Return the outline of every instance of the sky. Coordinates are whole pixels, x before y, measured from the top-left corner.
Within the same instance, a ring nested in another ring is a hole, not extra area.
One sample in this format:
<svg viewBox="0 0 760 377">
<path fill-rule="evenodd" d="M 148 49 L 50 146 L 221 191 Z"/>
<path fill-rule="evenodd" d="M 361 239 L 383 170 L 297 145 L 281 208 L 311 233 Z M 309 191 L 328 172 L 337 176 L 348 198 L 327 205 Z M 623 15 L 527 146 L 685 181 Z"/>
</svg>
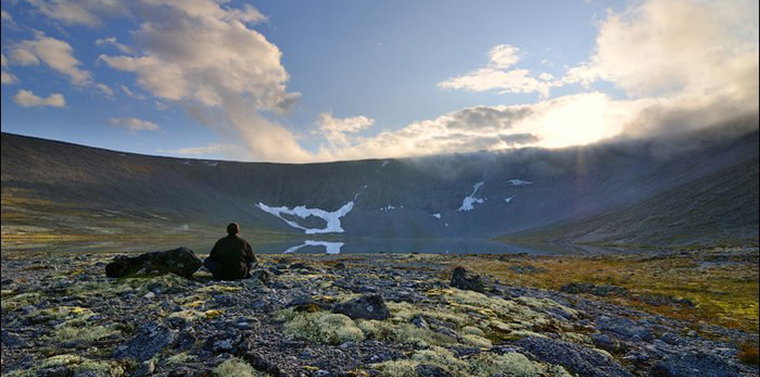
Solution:
<svg viewBox="0 0 760 377">
<path fill-rule="evenodd" d="M 336 1 L 115 0 L 2 0 L 2 131 L 136 153 L 194 158 L 284 162 L 307 162 L 415 156 L 530 147 L 559 148 L 607 140 L 675 133 L 758 111 L 758 2 L 753 0 L 644 0 L 466 1 L 432 0 Z"/>
</svg>

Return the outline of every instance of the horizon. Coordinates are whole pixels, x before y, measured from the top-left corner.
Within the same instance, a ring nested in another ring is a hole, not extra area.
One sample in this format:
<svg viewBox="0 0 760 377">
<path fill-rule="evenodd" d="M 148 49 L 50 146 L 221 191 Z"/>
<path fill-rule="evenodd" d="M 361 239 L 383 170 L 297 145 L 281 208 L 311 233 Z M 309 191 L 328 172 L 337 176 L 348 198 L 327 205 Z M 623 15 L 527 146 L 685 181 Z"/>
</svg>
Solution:
<svg viewBox="0 0 760 377">
<path fill-rule="evenodd" d="M 686 0 L 539 2 L 530 4 L 490 2 L 474 7 L 455 2 L 385 3 L 322 4 L 204 0 L 192 3 L 160 1 L 85 3 L 57 0 L 2 3 L 2 131 L 104 149 L 145 155 L 229 161 L 303 163 L 428 156 L 537 147 L 550 149 L 591 144 L 604 140 L 646 137 L 706 127 L 758 110 L 758 3 L 739 0 L 717 4 Z M 545 7 L 563 8 L 561 12 L 544 12 Z"/>
</svg>

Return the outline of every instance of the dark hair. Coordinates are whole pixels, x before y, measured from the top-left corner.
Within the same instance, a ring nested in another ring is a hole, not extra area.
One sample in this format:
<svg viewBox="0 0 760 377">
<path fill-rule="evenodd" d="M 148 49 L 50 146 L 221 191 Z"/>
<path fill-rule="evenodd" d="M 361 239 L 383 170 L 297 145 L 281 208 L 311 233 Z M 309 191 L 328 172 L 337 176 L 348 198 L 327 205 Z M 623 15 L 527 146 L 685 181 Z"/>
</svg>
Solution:
<svg viewBox="0 0 760 377">
<path fill-rule="evenodd" d="M 234 235 L 239 233 L 239 226 L 237 223 L 233 222 L 234 223 L 230 223 L 227 227 L 227 233 L 230 235 Z"/>
</svg>

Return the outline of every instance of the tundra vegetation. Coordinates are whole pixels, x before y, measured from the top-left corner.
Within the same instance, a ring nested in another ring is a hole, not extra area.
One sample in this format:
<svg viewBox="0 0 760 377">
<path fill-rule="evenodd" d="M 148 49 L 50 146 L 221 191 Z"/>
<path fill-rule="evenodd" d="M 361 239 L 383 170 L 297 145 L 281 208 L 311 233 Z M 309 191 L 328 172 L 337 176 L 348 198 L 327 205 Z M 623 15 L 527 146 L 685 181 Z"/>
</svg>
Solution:
<svg viewBox="0 0 760 377">
<path fill-rule="evenodd" d="M 649 376 L 652 371 L 693 367 L 745 376 L 757 376 L 758 247 L 679 250 L 595 256 L 461 255 L 334 255 L 262 256 L 257 278 L 231 282 L 214 282 L 203 269 L 191 279 L 150 273 L 119 279 L 105 278 L 103 270 L 111 255 L 74 253 L 38 254 L 2 253 L 2 372 L 4 376 L 71 375 L 119 376 L 128 375 L 295 376 L 424 376 L 428 375 L 473 376 Z M 361 318 L 360 312 L 336 310 L 359 302 L 369 295 L 380 295 L 384 319 Z M 486 289 L 483 293 L 451 286 L 451 272 L 457 265 L 481 277 Z"/>
</svg>

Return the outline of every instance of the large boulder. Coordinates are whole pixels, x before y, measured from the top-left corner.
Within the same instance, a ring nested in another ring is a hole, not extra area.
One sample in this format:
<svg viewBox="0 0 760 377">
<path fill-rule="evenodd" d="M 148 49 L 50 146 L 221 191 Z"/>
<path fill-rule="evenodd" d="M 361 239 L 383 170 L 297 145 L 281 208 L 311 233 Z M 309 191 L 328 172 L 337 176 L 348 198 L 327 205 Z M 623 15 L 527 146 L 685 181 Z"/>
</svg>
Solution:
<svg viewBox="0 0 760 377">
<path fill-rule="evenodd" d="M 537 360 L 543 362 L 562 366 L 572 373 L 586 377 L 632 377 L 634 376 L 613 359 L 597 351 L 578 344 L 545 338 L 535 337 L 528 337 L 516 342 L 516 345 L 520 346 Z"/>
<path fill-rule="evenodd" d="M 111 262 L 106 265 L 106 274 L 108 277 L 119 278 L 143 272 L 157 271 L 160 273 L 172 273 L 189 279 L 203 264 L 202 260 L 196 256 L 191 249 L 184 247 L 167 251 L 146 253 L 134 257 L 124 256 L 118 256 Z"/>
<path fill-rule="evenodd" d="M 740 376 L 728 363 L 717 356 L 700 352 L 688 352 L 688 353 L 676 355 L 671 355 L 658 362 L 653 365 L 650 371 L 650 376 L 655 377 L 738 377 Z"/>
<path fill-rule="evenodd" d="M 461 267 L 456 267 L 453 271 L 451 283 L 452 287 L 464 290 L 469 290 L 482 293 L 485 293 L 485 285 L 483 279 L 480 275 L 469 272 L 465 268 Z"/>
<path fill-rule="evenodd" d="M 332 311 L 336 313 L 344 314 L 353 319 L 361 319 L 384 320 L 390 317 L 390 312 L 380 295 L 368 295 L 344 303 L 336 304 Z"/>
</svg>

